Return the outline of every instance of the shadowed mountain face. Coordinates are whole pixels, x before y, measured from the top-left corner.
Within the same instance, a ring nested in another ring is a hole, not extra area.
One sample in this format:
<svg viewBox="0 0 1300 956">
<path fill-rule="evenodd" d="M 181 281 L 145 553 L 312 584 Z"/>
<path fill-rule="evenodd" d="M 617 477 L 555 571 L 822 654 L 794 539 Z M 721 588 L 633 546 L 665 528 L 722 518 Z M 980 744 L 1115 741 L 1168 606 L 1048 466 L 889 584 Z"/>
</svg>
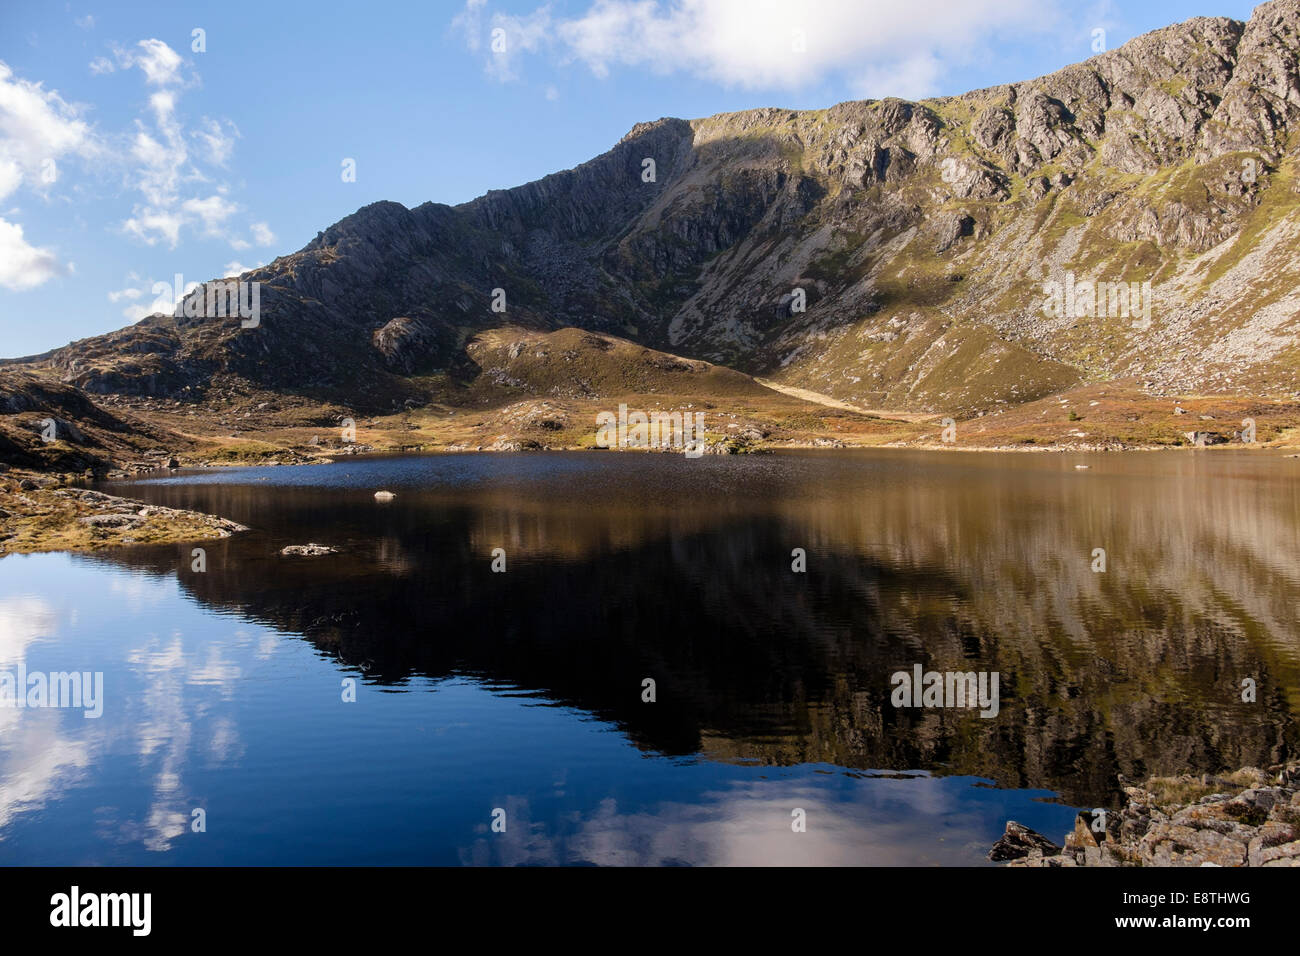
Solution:
<svg viewBox="0 0 1300 956">
<path fill-rule="evenodd" d="M 50 381 L 48 377 L 21 367 L 0 368 L 0 461 L 25 468 L 45 468 L 79 472 L 104 459 L 133 456 L 150 447 L 185 448 L 188 443 L 181 436 L 120 411 L 111 412 L 97 405 L 82 390 L 70 385 Z"/>
<path fill-rule="evenodd" d="M 665 119 L 637 126 L 611 151 L 579 167 L 460 205 L 375 203 L 329 227 L 303 249 L 241 278 L 261 283 L 261 324 L 243 329 L 237 319 L 156 316 L 121 332 L 76 343 L 36 359 L 87 391 L 198 396 L 217 375 L 378 409 L 431 394 L 422 373 L 474 374 L 465 346 L 478 333 L 510 324 L 543 331 L 576 325 L 865 405 L 961 413 L 1021 402 L 1085 381 L 1134 376 L 1163 389 L 1268 394 L 1300 390 L 1300 359 L 1295 338 L 1300 275 L 1291 252 L 1299 225 L 1296 137 L 1300 112 L 1300 0 L 1277 0 L 1259 6 L 1248 23 L 1206 17 L 1166 28 L 1043 78 L 937 100 L 848 102 L 819 112 L 761 109 L 691 121 Z M 1072 291 L 1049 309 L 1050 288 Z"/>
<path fill-rule="evenodd" d="M 671 456 L 516 456 L 380 459 L 320 469 L 271 469 L 131 485 L 127 493 L 158 503 L 220 512 L 256 530 L 207 546 L 207 573 L 192 573 L 189 547 L 123 549 L 94 559 L 175 576 L 200 604 L 295 633 L 386 685 L 459 674 L 536 693 L 609 719 L 646 751 L 788 766 L 818 762 L 859 769 L 926 770 L 984 776 L 1005 786 L 1053 788 L 1078 805 L 1113 803 L 1116 774 L 1200 772 L 1283 760 L 1300 744 L 1300 652 L 1292 605 L 1300 574 L 1294 539 L 1300 515 L 1295 489 L 1256 456 L 1223 454 L 1208 462 L 1136 457 L 1097 459 L 1086 476 L 1051 455 L 1013 464 L 998 456 L 939 461 L 923 455 L 843 453 L 684 463 Z M 891 674 L 920 664 L 927 670 L 1000 673 L 1000 710 L 991 720 L 966 710 L 903 710 L 891 705 Z M 280 558 L 279 549 L 308 539 L 340 547 L 342 554 L 315 559 Z M 398 492 L 392 505 L 377 506 L 369 489 L 378 481 Z M 807 551 L 807 573 L 790 570 L 795 546 Z M 491 552 L 507 552 L 507 573 L 491 573 Z M 653 707 L 640 699 L 647 676 L 658 684 Z M 1092 549 L 1105 546 L 1109 567 L 1095 572 Z M 1246 677 L 1258 688 L 1254 702 L 1241 699 Z"/>
</svg>

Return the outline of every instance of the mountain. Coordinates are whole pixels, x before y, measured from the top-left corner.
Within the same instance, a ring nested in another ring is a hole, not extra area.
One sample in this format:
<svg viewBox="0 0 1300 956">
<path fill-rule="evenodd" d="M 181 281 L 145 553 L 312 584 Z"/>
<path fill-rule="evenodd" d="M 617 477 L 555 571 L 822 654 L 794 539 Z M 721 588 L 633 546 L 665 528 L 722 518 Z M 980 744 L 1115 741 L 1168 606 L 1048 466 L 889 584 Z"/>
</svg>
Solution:
<svg viewBox="0 0 1300 956">
<path fill-rule="evenodd" d="M 610 151 L 576 168 L 460 205 L 374 203 L 326 229 L 304 248 L 240 277 L 260 284 L 260 322 L 247 329 L 236 319 L 154 315 L 126 329 L 11 362 L 95 395 L 142 396 L 202 404 L 216 392 L 275 394 L 378 414 L 397 407 L 462 402 L 482 374 L 483 336 L 506 327 L 543 335 L 570 326 L 691 361 L 705 361 L 853 405 L 968 418 L 1102 383 L 1152 394 L 1225 394 L 1291 400 L 1300 392 L 1300 267 L 1290 251 L 1300 230 L 1297 135 L 1300 124 L 1300 0 L 1275 0 L 1257 7 L 1249 22 L 1203 17 L 1159 30 L 1046 77 L 923 102 L 861 100 L 811 112 L 765 108 L 695 120 L 665 119 L 637 125 Z M 549 394 L 524 382 L 519 394 Z"/>
</svg>

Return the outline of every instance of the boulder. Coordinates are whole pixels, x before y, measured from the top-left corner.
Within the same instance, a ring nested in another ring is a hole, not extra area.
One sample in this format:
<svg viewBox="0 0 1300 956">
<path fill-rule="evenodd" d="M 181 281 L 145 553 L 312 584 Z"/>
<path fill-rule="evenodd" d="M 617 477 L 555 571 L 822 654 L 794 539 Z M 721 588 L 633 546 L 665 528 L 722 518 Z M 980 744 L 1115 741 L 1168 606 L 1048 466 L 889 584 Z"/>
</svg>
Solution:
<svg viewBox="0 0 1300 956">
<path fill-rule="evenodd" d="M 1007 833 L 994 848 L 989 859 L 1010 861 L 1014 866 L 1300 866 L 1300 761 L 1263 770 L 1249 766 L 1226 776 L 1211 774 L 1149 779 L 1144 786 L 1130 786 L 1121 778 L 1128 804 L 1121 810 L 1104 812 L 1104 826 L 1097 811 L 1080 811 L 1059 857 L 1050 857 L 1025 836 L 1025 828 L 1009 823 Z"/>
<path fill-rule="evenodd" d="M 1036 854 L 1041 857 L 1051 857 L 1061 853 L 1061 847 L 1055 844 L 1039 833 L 1014 821 L 1008 821 L 1004 834 L 989 852 L 988 857 L 991 861 L 1000 862 L 1026 858 Z"/>
</svg>

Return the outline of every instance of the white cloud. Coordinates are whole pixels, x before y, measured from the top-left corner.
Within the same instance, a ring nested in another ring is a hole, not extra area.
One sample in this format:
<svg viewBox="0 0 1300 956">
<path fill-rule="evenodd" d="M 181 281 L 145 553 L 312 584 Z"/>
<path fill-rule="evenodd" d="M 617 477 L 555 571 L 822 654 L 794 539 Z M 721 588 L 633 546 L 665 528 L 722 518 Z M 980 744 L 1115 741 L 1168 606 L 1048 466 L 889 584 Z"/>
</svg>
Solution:
<svg viewBox="0 0 1300 956">
<path fill-rule="evenodd" d="M 549 44 L 551 37 L 551 19 L 549 7 L 544 7 L 526 16 L 517 16 L 494 14 L 491 21 L 492 31 L 489 36 L 497 41 L 497 46 L 488 45 L 491 51 L 487 65 L 487 72 L 502 82 L 508 82 L 519 78 L 518 61 L 521 54 L 537 52 L 542 46 Z"/>
<path fill-rule="evenodd" d="M 95 25 L 95 16 L 88 14 L 86 15 L 75 19 L 74 22 L 77 27 L 84 30 L 91 30 Z"/>
<path fill-rule="evenodd" d="M 878 66 L 870 66 L 851 75 L 851 86 L 863 97 L 897 96 L 901 98 L 916 100 L 935 94 L 939 87 L 944 68 L 944 62 L 940 57 L 922 53 L 918 53 L 900 62 Z"/>
<path fill-rule="evenodd" d="M 136 272 L 129 272 L 126 278 L 129 283 L 143 283 L 138 286 L 130 285 L 118 290 L 110 291 L 106 296 L 111 303 L 127 302 L 121 314 L 132 323 L 157 312 L 170 312 L 174 307 L 174 300 L 165 294 L 154 296 L 151 283 L 144 283 Z M 146 294 L 154 297 L 146 299 Z"/>
<path fill-rule="evenodd" d="M 486 48 L 485 71 L 503 83 L 519 79 L 518 62 L 521 54 L 537 52 L 552 41 L 552 20 L 549 6 L 545 6 L 523 17 L 498 13 L 492 14 L 486 31 L 483 22 L 486 0 L 468 0 L 463 11 L 452 19 L 452 29 L 461 31 L 471 52 Z"/>
<path fill-rule="evenodd" d="M 180 238 L 180 231 L 184 221 L 182 216 L 174 212 L 137 206 L 132 217 L 126 220 L 123 225 L 125 231 L 149 245 L 155 245 L 160 239 L 165 240 L 170 248 L 175 248 Z"/>
<path fill-rule="evenodd" d="M 250 271 L 253 267 L 247 266 L 237 261 L 233 261 L 226 264 L 223 268 L 223 277 L 228 278 L 237 277 L 245 272 Z"/>
<path fill-rule="evenodd" d="M 165 42 L 155 38 L 140 40 L 134 47 L 128 49 L 114 44 L 112 48 L 112 57 L 98 56 L 88 65 L 94 75 L 110 74 L 119 70 L 127 70 L 138 66 L 144 74 L 148 84 L 160 87 L 165 87 L 182 84 L 183 79 L 181 70 L 184 64 L 182 57 Z"/>
<path fill-rule="evenodd" d="M 459 30 L 463 33 L 467 47 L 474 53 L 480 48 L 481 40 L 482 11 L 486 4 L 486 0 L 467 0 L 465 9 L 452 20 L 451 24 L 452 30 Z"/>
<path fill-rule="evenodd" d="M 46 91 L 41 84 L 16 78 L 8 65 L 0 60 L 0 201 L 12 193 L 25 181 L 31 187 L 43 190 L 48 186 L 46 171 L 57 167 L 56 161 L 69 154 L 85 158 L 94 156 L 99 149 L 89 126 L 82 118 L 83 109 L 65 102 L 56 91 Z"/>
<path fill-rule="evenodd" d="M 149 99 L 150 106 L 159 125 L 164 126 L 173 122 L 176 103 L 176 94 L 170 91 L 160 91 L 151 95 Z"/>
<path fill-rule="evenodd" d="M 23 291 L 37 287 L 55 276 L 65 274 L 69 271 L 68 267 L 61 264 L 50 249 L 34 247 L 24 239 L 22 226 L 0 218 L 0 286 L 15 291 Z"/>
<path fill-rule="evenodd" d="M 229 120 L 218 120 L 204 116 L 201 128 L 193 132 L 191 137 L 199 143 L 199 151 L 206 160 L 218 166 L 225 166 L 234 150 L 235 140 L 239 138 L 239 132 L 234 123 Z"/>
<path fill-rule="evenodd" d="M 139 41 L 134 51 L 118 51 L 119 64 L 125 69 L 137 65 L 144 73 L 148 84 L 159 86 L 168 86 L 179 83 L 181 79 L 180 71 L 183 62 L 181 56 L 163 41 L 152 38 Z"/>
<path fill-rule="evenodd" d="M 238 248 L 247 247 L 246 241 L 227 235 L 228 223 L 241 206 L 225 196 L 225 187 L 212 187 L 201 166 L 224 166 L 232 154 L 239 130 L 228 120 L 204 117 L 197 128 L 188 130 L 179 107 L 182 93 L 182 57 L 161 40 L 142 40 L 132 52 L 117 50 L 118 65 L 123 68 L 139 67 L 147 85 L 159 88 L 150 94 L 148 115 L 137 118 L 128 154 L 134 165 L 130 182 L 144 200 L 134 205 L 130 216 L 121 224 L 125 233 L 153 246 L 161 242 L 175 249 L 187 229 L 195 229 L 204 237 L 225 239 Z M 195 183 L 206 184 L 204 194 L 192 194 Z"/>
<path fill-rule="evenodd" d="M 21 167 L 16 161 L 0 156 L 0 197 L 5 197 L 18 189 L 23 179 L 23 172 Z"/>
<path fill-rule="evenodd" d="M 785 3 L 738 0 L 595 0 L 580 16 L 553 20 L 547 5 L 524 17 L 493 14 L 491 25 L 505 27 L 507 50 L 489 55 L 488 72 L 502 80 L 518 78 L 518 55 L 554 45 L 563 61 L 583 63 L 599 78 L 620 67 L 640 68 L 661 74 L 685 73 L 732 88 L 796 90 L 835 77 L 851 84 L 858 95 L 919 97 L 936 93 L 944 66 L 976 57 L 983 42 L 1012 29 L 1026 34 L 1044 29 L 1056 1 L 1022 0 L 913 0 L 905 5 L 889 0 L 805 0 Z M 471 0 L 452 25 L 464 31 L 468 48 L 476 52 L 483 46 L 483 0 Z"/>
<path fill-rule="evenodd" d="M 170 142 L 165 145 L 148 132 L 141 123 L 138 127 L 131 149 L 131 157 L 138 165 L 134 184 L 143 194 L 148 202 L 157 205 L 167 205 L 175 200 L 180 181 L 182 167 L 188 159 L 187 155 L 175 136 L 167 136 L 167 130 L 161 131 Z"/>
<path fill-rule="evenodd" d="M 176 248 L 187 233 L 228 241 L 238 250 L 252 247 L 231 228 L 242 207 L 228 196 L 228 188 L 216 174 L 231 158 L 240 132 L 230 119 L 206 117 L 191 126 L 182 109 L 182 97 L 196 83 L 181 55 L 161 40 L 150 38 L 91 62 L 91 73 L 103 75 L 138 69 L 148 92 L 147 105 L 128 132 L 100 134 L 84 119 L 86 107 L 69 103 L 40 84 L 16 77 L 9 66 L 0 60 L 0 202 L 26 186 L 43 195 L 65 178 L 64 157 L 98 161 L 93 170 L 117 173 L 138 196 L 121 224 L 122 233 L 148 244 Z M 72 263 L 61 263 L 53 251 L 29 243 L 12 210 L 0 222 L 0 288 L 26 290 L 73 271 Z M 143 295 L 127 295 L 120 290 L 108 293 L 110 301 L 127 303 L 126 316 L 139 318 Z M 250 226 L 253 242 L 268 246 L 276 239 L 265 221 Z"/>
<path fill-rule="evenodd" d="M 138 287 L 129 287 L 108 293 L 109 300 L 113 302 L 127 301 L 128 305 L 121 312 L 122 316 L 133 323 L 150 315 L 161 313 L 165 314 L 173 312 L 177 303 L 185 293 L 198 285 L 193 282 L 186 283 L 186 289 L 177 294 L 169 280 L 164 282 L 144 282 Z M 133 281 L 141 281 L 134 273 L 127 277 Z"/>
<path fill-rule="evenodd" d="M 181 203 L 181 209 L 192 221 L 202 226 L 204 236 L 219 237 L 224 233 L 222 227 L 239 208 L 238 205 L 219 195 L 215 194 L 202 199 L 193 198 L 187 199 Z"/>
</svg>

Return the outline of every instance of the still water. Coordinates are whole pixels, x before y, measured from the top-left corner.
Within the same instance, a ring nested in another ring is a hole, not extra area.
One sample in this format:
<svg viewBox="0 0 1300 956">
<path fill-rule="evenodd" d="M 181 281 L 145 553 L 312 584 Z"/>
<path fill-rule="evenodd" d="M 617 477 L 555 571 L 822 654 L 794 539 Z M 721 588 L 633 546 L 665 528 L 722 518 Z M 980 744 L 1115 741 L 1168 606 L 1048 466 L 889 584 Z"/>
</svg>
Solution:
<svg viewBox="0 0 1300 956">
<path fill-rule="evenodd" d="M 103 716 L 89 720 L 78 710 L 0 708 L 0 864 L 979 864 L 1010 818 L 1061 839 L 1078 808 L 1118 805 L 1116 775 L 1215 770 L 1294 757 L 1300 737 L 1300 460 L 1247 452 L 1060 455 L 840 451 L 726 458 L 600 453 L 456 455 L 361 459 L 329 465 L 198 472 L 106 486 L 108 491 L 231 517 L 254 530 L 206 544 L 206 571 L 193 571 L 192 545 L 126 548 L 94 555 L 9 556 L 0 561 L 0 670 L 103 672 Z M 998 674 L 997 716 L 966 708 L 893 706 L 891 674 L 924 670 Z M 280 548 L 313 541 L 341 549 L 324 557 L 280 557 Z M 806 552 L 806 572 L 792 571 L 794 549 Z M 491 570 L 496 548 L 505 550 L 505 573 Z"/>
</svg>

